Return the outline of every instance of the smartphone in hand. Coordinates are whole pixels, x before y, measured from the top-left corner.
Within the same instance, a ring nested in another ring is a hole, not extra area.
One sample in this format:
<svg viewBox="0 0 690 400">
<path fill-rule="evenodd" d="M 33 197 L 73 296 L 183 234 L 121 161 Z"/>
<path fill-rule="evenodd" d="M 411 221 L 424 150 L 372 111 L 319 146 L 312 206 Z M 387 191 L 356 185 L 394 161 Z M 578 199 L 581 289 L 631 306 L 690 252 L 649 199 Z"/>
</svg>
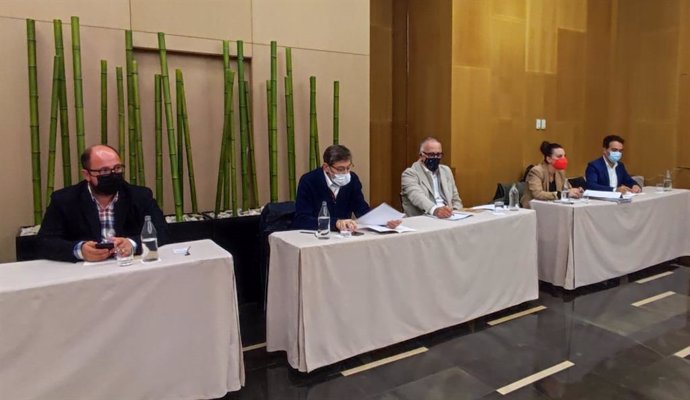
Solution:
<svg viewBox="0 0 690 400">
<path fill-rule="evenodd" d="M 95 248 L 100 249 L 109 249 L 109 250 L 114 248 L 114 243 L 110 242 L 101 242 L 95 244 Z"/>
</svg>

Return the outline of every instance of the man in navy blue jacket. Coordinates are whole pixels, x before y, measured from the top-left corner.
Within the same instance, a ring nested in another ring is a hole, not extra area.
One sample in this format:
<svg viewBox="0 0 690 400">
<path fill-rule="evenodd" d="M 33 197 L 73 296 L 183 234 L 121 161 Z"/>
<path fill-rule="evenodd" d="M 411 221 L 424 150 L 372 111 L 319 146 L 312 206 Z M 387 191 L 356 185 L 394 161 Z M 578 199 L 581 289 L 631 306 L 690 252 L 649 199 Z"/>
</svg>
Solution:
<svg viewBox="0 0 690 400">
<path fill-rule="evenodd" d="M 330 217 L 332 230 L 357 230 L 357 225 L 352 216 L 360 217 L 368 212 L 370 208 L 363 195 L 361 182 L 356 174 L 351 171 L 353 164 L 350 150 L 341 145 L 331 145 L 324 152 L 322 166 L 303 175 L 300 179 L 297 191 L 295 209 L 295 215 L 292 225 L 292 229 L 303 229 L 316 230 L 318 225 L 317 218 L 323 202 L 327 203 Z M 388 222 L 389 227 L 394 228 L 401 222 L 397 220 Z"/>
<path fill-rule="evenodd" d="M 603 157 L 597 159 L 589 163 L 585 172 L 587 188 L 591 190 L 628 192 L 639 193 L 641 190 L 640 186 L 631 177 L 620 160 L 622 156 L 624 141 L 620 136 L 612 135 L 604 137 L 603 144 Z"/>
</svg>

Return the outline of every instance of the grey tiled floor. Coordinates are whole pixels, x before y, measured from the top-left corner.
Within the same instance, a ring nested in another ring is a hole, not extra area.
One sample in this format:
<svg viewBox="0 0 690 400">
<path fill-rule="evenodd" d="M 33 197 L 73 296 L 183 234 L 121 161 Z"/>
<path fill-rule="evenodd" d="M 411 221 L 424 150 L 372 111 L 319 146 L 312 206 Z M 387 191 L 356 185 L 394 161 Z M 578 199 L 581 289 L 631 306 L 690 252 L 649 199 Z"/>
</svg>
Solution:
<svg viewBox="0 0 690 400">
<path fill-rule="evenodd" d="M 690 344 L 690 268 L 666 263 L 623 278 L 569 292 L 543 285 L 538 299 L 499 313 L 366 354 L 305 374 L 288 367 L 284 353 L 267 353 L 262 349 L 245 352 L 246 386 L 238 392 L 230 393 L 224 399 L 288 400 L 293 399 L 402 400 L 471 399 L 690 399 L 690 360 L 672 355 Z M 263 341 L 264 322 L 262 314 L 250 305 L 241 309 L 244 345 Z M 496 389 L 566 360 L 573 362 L 573 366 L 506 395 L 499 394 Z M 430 351 L 346 377 L 340 371 L 425 345 Z M 543 311 L 491 327 L 486 321 L 536 306 L 547 306 Z M 668 291 L 676 292 L 672 296 L 635 308 L 631 303 Z M 674 271 L 671 275 L 642 284 L 633 281 L 665 271 Z"/>
</svg>

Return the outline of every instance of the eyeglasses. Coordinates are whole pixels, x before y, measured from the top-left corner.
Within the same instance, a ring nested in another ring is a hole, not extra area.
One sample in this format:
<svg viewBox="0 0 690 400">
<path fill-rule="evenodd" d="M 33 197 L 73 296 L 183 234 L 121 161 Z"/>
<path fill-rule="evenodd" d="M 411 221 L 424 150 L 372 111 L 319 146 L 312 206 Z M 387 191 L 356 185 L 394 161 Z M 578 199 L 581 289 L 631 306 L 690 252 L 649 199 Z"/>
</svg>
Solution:
<svg viewBox="0 0 690 400">
<path fill-rule="evenodd" d="M 86 170 L 90 173 L 88 174 L 95 177 L 102 176 L 108 176 L 112 174 L 113 173 L 120 174 L 124 172 L 125 170 L 125 165 L 123 164 L 119 164 L 117 165 L 116 165 L 112 168 L 102 168 L 97 170 L 89 169 Z"/>
<path fill-rule="evenodd" d="M 350 164 L 349 166 L 345 167 L 335 167 L 331 165 L 329 165 L 329 169 L 330 168 L 336 172 L 336 173 L 343 174 L 350 172 L 354 167 L 354 164 Z"/>
<path fill-rule="evenodd" d="M 428 153 L 426 152 L 422 152 L 422 154 L 426 156 L 428 158 L 437 158 L 439 159 L 443 157 L 443 153 L 441 152 L 432 152 Z"/>
</svg>

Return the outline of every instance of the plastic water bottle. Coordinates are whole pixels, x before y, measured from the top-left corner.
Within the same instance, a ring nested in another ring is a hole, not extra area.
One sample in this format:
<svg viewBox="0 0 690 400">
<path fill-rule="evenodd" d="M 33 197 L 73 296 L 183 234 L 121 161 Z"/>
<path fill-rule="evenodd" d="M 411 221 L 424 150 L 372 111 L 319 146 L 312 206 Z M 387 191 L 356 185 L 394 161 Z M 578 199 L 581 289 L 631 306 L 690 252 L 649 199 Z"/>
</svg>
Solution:
<svg viewBox="0 0 690 400">
<path fill-rule="evenodd" d="M 561 194 L 561 200 L 563 201 L 567 201 L 569 197 L 569 194 L 570 184 L 567 178 L 566 178 L 564 182 L 564 183 Z"/>
<path fill-rule="evenodd" d="M 318 215 L 318 230 L 317 234 L 320 239 L 327 239 L 330 232 L 330 217 L 328 209 L 327 202 L 323 200 L 320 211 Z"/>
<path fill-rule="evenodd" d="M 672 189 L 672 179 L 670 170 L 667 170 L 664 178 L 663 185 L 663 190 L 666 191 L 671 191 Z"/>
<path fill-rule="evenodd" d="M 159 260 L 158 254 L 157 233 L 154 224 L 153 224 L 149 215 L 146 215 L 144 225 L 142 229 L 141 236 L 141 241 L 143 248 L 143 255 L 142 262 L 151 262 Z"/>
<path fill-rule="evenodd" d="M 519 192 L 515 184 L 514 183 L 509 191 L 509 210 L 512 211 L 518 211 L 519 209 Z"/>
</svg>

